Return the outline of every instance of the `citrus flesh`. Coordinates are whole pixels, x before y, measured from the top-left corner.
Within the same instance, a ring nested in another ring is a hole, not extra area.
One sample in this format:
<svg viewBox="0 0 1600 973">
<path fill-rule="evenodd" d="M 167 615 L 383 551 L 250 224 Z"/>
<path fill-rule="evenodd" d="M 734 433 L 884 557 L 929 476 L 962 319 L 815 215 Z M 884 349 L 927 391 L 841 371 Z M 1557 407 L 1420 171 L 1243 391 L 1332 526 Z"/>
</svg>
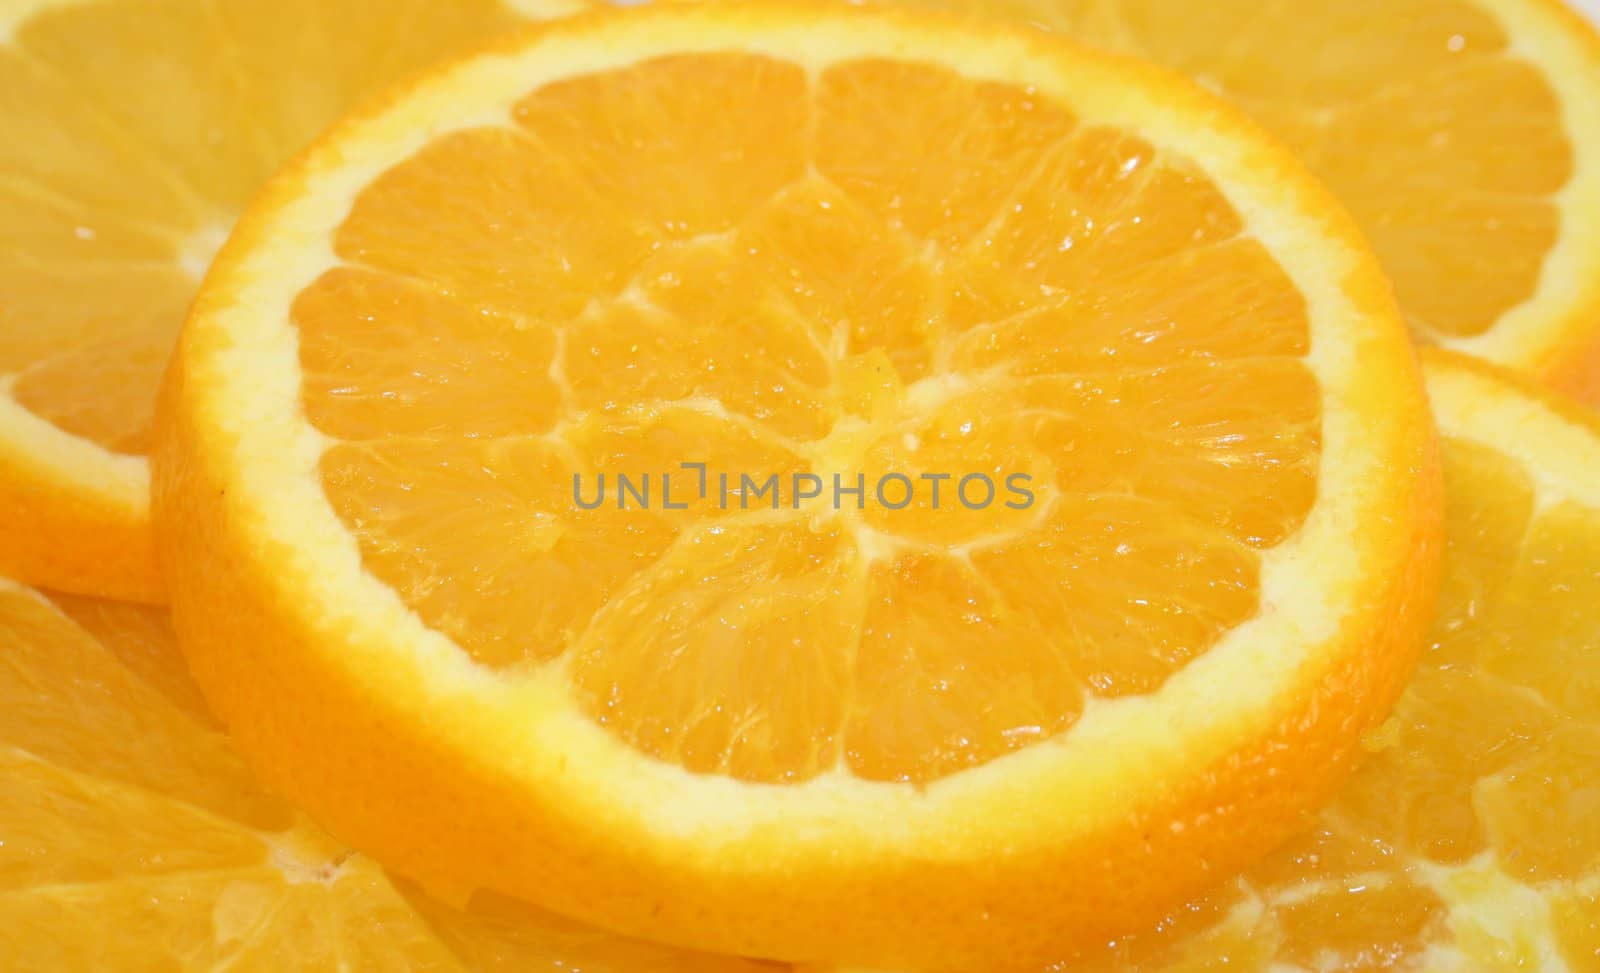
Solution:
<svg viewBox="0 0 1600 973">
<path fill-rule="evenodd" d="M 1239 876 L 1145 931 L 1073 958 L 1072 970 L 1364 970 L 1369 969 L 1594 971 L 1600 962 L 1600 683 L 1600 423 L 1576 406 L 1550 398 L 1510 374 L 1457 355 L 1434 353 L 1424 364 L 1441 435 L 1448 505 L 1445 587 L 1420 666 L 1388 722 L 1368 738 L 1364 762 L 1311 828 Z"/>
<path fill-rule="evenodd" d="M 147 461 L 153 405 L 159 376 L 200 278 L 251 194 L 292 153 L 364 95 L 463 45 L 522 24 L 529 15 L 553 16 L 577 5 L 547 0 L 518 9 L 492 0 L 459 3 L 263 2 L 257 0 L 15 0 L 0 7 L 0 293 L 0 566 L 1 573 L 53 588 L 152 602 L 163 598 L 149 530 Z"/>
<path fill-rule="evenodd" d="M 0 831 L 5 839 L 0 855 L 0 966 L 14 971 L 139 970 L 319 971 L 332 969 L 457 971 L 579 969 L 618 973 L 758 970 L 754 964 L 626 940 L 487 895 L 462 910 L 433 901 L 324 834 L 256 783 L 205 709 L 172 639 L 166 615 L 156 609 L 68 596 L 49 596 L 5 582 L 0 588 L 0 638 L 6 650 L 0 673 Z"/>
<path fill-rule="evenodd" d="M 182 644 L 209 699 L 268 778 L 344 838 L 439 890 L 492 888 L 604 926 L 698 948 L 795 960 L 957 965 L 988 956 L 1025 962 L 1141 922 L 1268 848 L 1335 787 L 1362 731 L 1382 717 L 1409 668 L 1432 596 L 1439 512 L 1430 429 L 1406 336 L 1373 260 L 1336 205 L 1284 153 L 1221 103 L 1167 75 L 1038 36 L 901 13 L 757 5 L 601 13 L 564 22 L 446 68 L 338 128 L 269 185 L 225 249 L 184 331 L 161 408 L 156 511 Z M 655 477 L 656 503 L 583 505 L 577 488 L 617 474 Z M 887 473 L 952 475 L 942 506 L 872 496 Z M 970 475 L 1031 485 L 1033 504 L 955 492 Z M 678 478 L 670 507 L 659 475 L 701 462 L 711 488 Z M 794 504 L 793 473 L 824 482 L 824 496 Z M 779 477 L 777 502 L 739 479 Z"/>
<path fill-rule="evenodd" d="M 1417 338 L 1505 363 L 1600 405 L 1600 40 L 1590 25 L 1556 0 L 1369 0 L 1312 3 L 1241 0 L 1187 6 L 1160 0 L 912 0 L 906 5 L 1003 17 L 1059 31 L 1091 44 L 1144 57 L 1184 72 L 1236 103 L 1287 143 L 1352 212 L 1380 257 Z"/>
</svg>

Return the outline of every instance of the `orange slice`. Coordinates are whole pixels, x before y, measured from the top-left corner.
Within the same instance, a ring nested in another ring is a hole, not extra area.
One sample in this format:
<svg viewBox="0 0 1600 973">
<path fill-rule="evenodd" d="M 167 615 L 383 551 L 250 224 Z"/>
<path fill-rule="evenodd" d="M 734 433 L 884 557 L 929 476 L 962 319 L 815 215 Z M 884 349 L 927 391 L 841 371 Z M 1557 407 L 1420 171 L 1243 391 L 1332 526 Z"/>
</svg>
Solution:
<svg viewBox="0 0 1600 973">
<path fill-rule="evenodd" d="M 478 38 L 576 7 L 576 0 L 533 0 L 522 13 L 496 0 L 375 4 L 350 0 L 11 0 L 0 8 L 0 574 L 63 590 L 146 601 L 163 600 L 149 527 L 147 450 L 157 382 L 197 283 L 250 195 L 282 161 L 365 93 Z"/>
<path fill-rule="evenodd" d="M 105 971 L 169 969 L 255 971 L 324 970 L 463 971 L 566 969 L 618 972 L 755 973 L 763 966 L 621 939 L 487 895 L 464 911 L 434 902 L 326 836 L 255 783 L 206 712 L 175 648 L 165 614 L 149 608 L 35 592 L 0 581 L 0 638 L 7 648 L 0 678 L 0 896 L 0 965 L 8 970 Z"/>
<path fill-rule="evenodd" d="M 1085 42 L 1146 57 L 1189 74 L 1232 100 L 1280 136 L 1344 202 L 1374 245 L 1418 339 L 1502 362 L 1600 405 L 1600 41 L 1591 25 L 1556 0 L 1229 0 L 1191 4 L 1150 0 L 908 0 L 905 5 L 1005 17 L 1061 31 Z"/>
<path fill-rule="evenodd" d="M 1361 733 L 1385 713 L 1412 661 L 1432 599 L 1439 511 L 1430 425 L 1405 332 L 1374 261 L 1342 213 L 1289 156 L 1220 102 L 1170 76 L 1033 35 L 896 13 L 785 5 L 643 9 L 565 21 L 446 69 L 334 131 L 269 186 L 229 242 L 183 334 L 159 422 L 157 518 L 182 642 L 206 693 L 269 778 L 354 845 L 442 889 L 492 888 L 613 929 L 717 951 L 791 959 L 935 965 L 1050 956 L 1067 943 L 1135 925 L 1266 850 L 1333 790 Z M 602 474 L 653 496 L 587 509 Z"/>
<path fill-rule="evenodd" d="M 1427 382 L 1442 435 L 1448 505 L 1446 583 L 1427 650 L 1392 719 L 1366 741 L 1369 757 L 1310 829 L 1261 862 L 1150 929 L 1050 969 L 1139 971 L 1357 969 L 1592 971 L 1600 959 L 1600 596 L 1600 426 L 1593 415 L 1466 357 L 1435 352 L 1426 361 Z"/>
</svg>

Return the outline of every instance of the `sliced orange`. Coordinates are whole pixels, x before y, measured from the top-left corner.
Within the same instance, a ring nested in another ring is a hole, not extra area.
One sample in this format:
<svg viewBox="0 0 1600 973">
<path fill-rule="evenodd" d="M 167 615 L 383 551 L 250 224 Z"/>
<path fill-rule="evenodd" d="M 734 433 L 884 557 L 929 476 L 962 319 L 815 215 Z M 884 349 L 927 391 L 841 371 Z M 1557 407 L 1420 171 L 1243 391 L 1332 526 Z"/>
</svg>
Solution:
<svg viewBox="0 0 1600 973">
<path fill-rule="evenodd" d="M 1547 970 L 1583 973 L 1600 969 L 1600 422 L 1591 414 L 1464 356 L 1435 352 L 1426 361 L 1427 382 L 1442 436 L 1448 506 L 1446 585 L 1422 664 L 1389 722 L 1367 739 L 1368 757 L 1337 798 L 1304 833 L 1240 876 L 1151 928 L 1052 968 L 1088 971 L 1295 970 Z"/>
<path fill-rule="evenodd" d="M 601 925 L 678 944 L 783 959 L 943 965 L 1049 957 L 1071 943 L 1138 925 L 1284 838 L 1337 784 L 1362 732 L 1383 716 L 1410 667 L 1431 603 L 1440 515 L 1430 426 L 1406 333 L 1375 262 L 1340 209 L 1287 154 L 1221 102 L 1169 75 L 1000 26 L 826 6 L 655 7 L 567 20 L 448 68 L 338 128 L 270 184 L 231 239 L 186 325 L 160 415 L 157 519 L 182 642 L 206 694 L 268 777 L 346 840 L 440 889 L 492 888 Z M 601 475 L 653 476 L 654 505 L 579 504 Z M 953 476 L 938 510 L 926 488 L 909 504 L 891 477 Z M 796 476 L 866 489 L 793 504 Z M 679 463 L 705 463 L 702 497 Z M 670 510 L 659 477 L 679 472 Z"/>
<path fill-rule="evenodd" d="M 1232 100 L 1286 141 L 1352 212 L 1377 251 L 1416 337 L 1524 370 L 1600 405 L 1600 38 L 1585 20 L 1556 0 L 1217 0 L 1188 4 L 1162 0 L 902 0 L 906 5 L 1003 17 L 1061 31 L 1085 42 L 1145 57 L 1189 74 Z"/>
<path fill-rule="evenodd" d="M 198 281 L 249 197 L 282 161 L 367 92 L 479 38 L 576 7 L 579 0 L 464 0 L 460 2 L 335 0 L 11 0 L 0 6 L 0 574 L 63 590 L 147 601 L 163 600 L 149 525 L 147 460 L 153 403 L 160 374 Z"/>
<path fill-rule="evenodd" d="M 608 973 L 757 973 L 761 966 L 623 939 L 487 895 L 463 911 L 431 900 L 325 835 L 257 785 L 206 712 L 177 652 L 165 614 L 151 608 L 41 593 L 0 581 L 0 767 L 0 966 L 9 971 L 229 970 L 234 971 L 466 971 L 570 969 Z"/>
</svg>

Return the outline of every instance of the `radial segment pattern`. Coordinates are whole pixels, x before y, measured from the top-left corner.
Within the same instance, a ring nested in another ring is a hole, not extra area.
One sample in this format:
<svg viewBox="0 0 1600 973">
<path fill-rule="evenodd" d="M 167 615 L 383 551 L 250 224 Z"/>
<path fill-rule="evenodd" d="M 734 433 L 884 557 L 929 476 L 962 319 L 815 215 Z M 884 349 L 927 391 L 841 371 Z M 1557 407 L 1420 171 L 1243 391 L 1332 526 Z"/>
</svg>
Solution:
<svg viewBox="0 0 1600 973">
<path fill-rule="evenodd" d="M 1193 163 L 1014 85 L 974 81 L 939 66 L 859 59 L 815 70 L 752 53 L 674 55 L 538 87 L 502 119 L 441 135 L 363 190 L 335 237 L 336 264 L 294 300 L 307 417 L 329 440 L 321 468 L 327 493 L 373 571 L 428 623 L 483 663 L 510 672 L 553 666 L 573 682 L 591 716 L 640 749 L 694 770 L 757 781 L 800 781 L 837 768 L 869 779 L 928 781 L 1060 733 L 1096 700 L 1151 691 L 1257 609 L 1261 555 L 1294 531 L 1314 500 L 1320 445 L 1319 387 L 1304 362 L 1309 330 L 1300 292 L 1216 187 Z M 605 478 L 657 479 L 654 504 L 637 495 L 583 499 Z M 799 500 L 794 477 L 810 474 L 822 495 Z M 666 509 L 659 475 L 670 473 L 680 509 Z"/>
</svg>

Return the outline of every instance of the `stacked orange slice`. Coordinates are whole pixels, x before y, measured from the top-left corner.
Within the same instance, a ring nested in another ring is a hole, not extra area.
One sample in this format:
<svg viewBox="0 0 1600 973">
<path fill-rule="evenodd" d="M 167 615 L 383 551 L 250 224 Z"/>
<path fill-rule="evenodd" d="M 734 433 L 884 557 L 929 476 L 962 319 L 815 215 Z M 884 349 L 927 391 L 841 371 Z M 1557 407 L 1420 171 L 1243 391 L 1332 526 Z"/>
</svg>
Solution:
<svg viewBox="0 0 1600 973">
<path fill-rule="evenodd" d="M 358 969 L 371 971 L 473 973 L 503 970 L 577 969 L 607 973 L 759 973 L 759 965 L 672 950 L 609 935 L 493 897 L 481 897 L 468 909 L 451 908 L 390 877 L 371 860 L 340 845 L 256 783 L 209 716 L 174 644 L 165 614 L 146 607 L 41 593 L 3 582 L 0 592 L 0 911 L 0 967 L 11 971 L 231 970 L 241 973 Z"/>
<path fill-rule="evenodd" d="M 589 12 L 478 47 L 349 114 L 248 198 L 291 151 L 378 84 L 518 23 L 569 12 L 566 2 L 270 6 L 258 0 L 17 0 L 1 11 L 0 183 L 0 575 L 0 805 L 0 965 L 8 968 L 761 970 L 774 961 L 819 970 L 1586 969 L 1600 956 L 1600 668 L 1600 422 L 1492 367 L 1434 350 L 1419 371 L 1408 336 L 1502 361 L 1580 394 L 1600 386 L 1600 41 L 1553 0 L 1354 0 L 1350 5 L 1222 2 L 1197 12 L 1154 0 L 1006 0 L 999 13 L 1055 32 L 946 12 L 777 0 Z M 161 611 L 82 595 L 159 601 L 171 593 L 182 664 Z M 1087 46 L 1151 56 L 1201 83 Z"/>
<path fill-rule="evenodd" d="M 1299 837 L 1156 924 L 1048 967 L 1106 973 L 1177 973 L 1198 970 L 1553 970 L 1586 973 L 1600 960 L 1600 819 L 1593 811 L 1600 792 L 1600 619 L 1600 422 L 1592 413 L 1464 356 L 1435 352 L 1426 359 L 1427 384 L 1442 435 L 1448 502 L 1446 585 L 1419 669 L 1389 721 L 1366 741 L 1367 757 L 1355 776 Z M 975 964 L 972 973 L 1007 969 L 1003 964 Z"/>
<path fill-rule="evenodd" d="M 150 602 L 164 601 L 150 530 L 148 452 L 158 379 L 198 282 L 248 199 L 278 165 L 363 96 L 445 54 L 522 23 L 573 10 L 577 0 L 530 0 L 519 10 L 494 0 L 370 3 L 348 0 L 9 0 L 0 6 L 0 574 L 63 590 Z"/>
<path fill-rule="evenodd" d="M 902 0 L 905 6 L 967 11 L 1048 27 L 1085 42 L 1151 59 L 1190 75 L 1243 108 L 1284 140 L 1353 213 L 1380 257 L 1418 339 L 1507 364 L 1600 405 L 1600 35 L 1560 0 L 1343 0 L 1316 4 L 1283 0 L 1225 0 L 1195 4 L 1151 0 Z"/>
<path fill-rule="evenodd" d="M 208 697 L 268 778 L 355 845 L 442 889 L 493 888 L 608 927 L 697 948 L 798 960 L 944 965 L 1048 958 L 1067 943 L 1127 930 L 1262 853 L 1333 792 L 1359 741 L 1397 694 L 1428 618 L 1438 555 L 1438 467 L 1413 356 L 1377 265 L 1341 211 L 1289 156 L 1221 102 L 1173 77 L 1044 37 L 952 20 L 821 6 L 656 7 L 566 20 L 436 73 L 337 128 L 269 185 L 235 233 L 203 289 L 170 373 L 156 454 L 159 524 L 183 646 Z M 890 474 L 1029 484 L 1034 503 L 985 497 L 880 494 Z M 659 479 L 686 463 L 779 490 L 664 503 Z M 586 506 L 572 489 L 607 475 L 656 480 L 657 499 Z M 801 476 L 828 485 L 819 499 L 795 496 Z"/>
</svg>

